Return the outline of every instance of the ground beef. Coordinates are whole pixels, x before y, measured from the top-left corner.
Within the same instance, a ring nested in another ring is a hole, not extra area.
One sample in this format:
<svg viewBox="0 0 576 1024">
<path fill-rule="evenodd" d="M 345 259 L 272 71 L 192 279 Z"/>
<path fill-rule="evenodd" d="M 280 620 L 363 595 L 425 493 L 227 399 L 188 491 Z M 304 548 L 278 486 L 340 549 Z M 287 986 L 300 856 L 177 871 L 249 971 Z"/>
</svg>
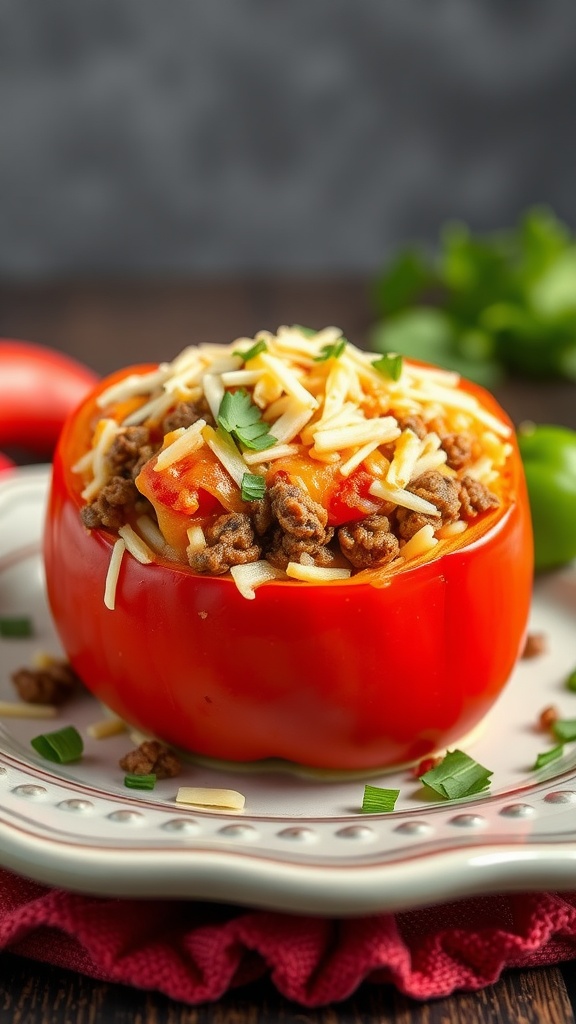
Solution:
<svg viewBox="0 0 576 1024">
<path fill-rule="evenodd" d="M 336 555 L 326 543 L 322 545 L 306 539 L 299 539 L 277 528 L 273 533 L 268 547 L 266 551 L 266 559 L 277 568 L 285 570 L 289 562 L 299 562 L 320 567 L 333 567 L 338 564 Z M 329 542 L 332 538 L 334 531 L 330 528 L 325 532 Z"/>
<path fill-rule="evenodd" d="M 155 774 L 158 780 L 176 777 L 181 772 L 181 765 L 177 756 L 167 747 L 155 740 L 148 740 L 122 758 L 119 763 L 120 768 L 125 772 L 137 775 Z"/>
<path fill-rule="evenodd" d="M 542 633 L 529 633 L 526 638 L 525 645 L 521 655 L 522 659 L 530 659 L 542 655 L 548 651 L 548 642 L 546 634 Z"/>
<path fill-rule="evenodd" d="M 399 551 L 398 540 L 390 529 L 390 520 L 384 515 L 374 514 L 365 519 L 342 526 L 337 533 L 341 549 L 343 553 L 356 569 L 371 568 L 384 565 L 398 555 Z"/>
<path fill-rule="evenodd" d="M 330 566 L 334 564 L 335 555 L 327 546 L 333 538 L 334 530 L 327 526 L 328 511 L 310 497 L 302 488 L 280 479 L 269 489 L 270 513 L 275 527 L 272 533 L 272 538 L 266 552 L 266 558 L 276 567 L 285 569 L 289 561 L 300 561 L 302 555 L 310 556 L 311 563 L 320 566 Z"/>
<path fill-rule="evenodd" d="M 207 547 L 191 554 L 188 561 L 195 572 L 220 575 L 226 572 L 233 566 L 258 560 L 262 551 L 255 542 L 254 533 L 249 515 L 242 513 L 228 513 L 218 517 L 205 531 Z"/>
<path fill-rule="evenodd" d="M 469 476 L 465 476 L 459 483 L 460 489 L 459 496 L 462 507 L 462 515 L 466 518 L 473 518 L 478 514 L 489 510 L 498 507 L 499 503 L 497 496 L 490 492 L 486 486 L 479 481 Z"/>
<path fill-rule="evenodd" d="M 214 418 L 206 401 L 203 397 L 197 402 L 180 402 L 164 419 L 162 425 L 162 430 L 164 434 L 169 433 L 177 429 L 189 427 L 200 419 L 204 419 L 210 426 L 215 426 Z"/>
<path fill-rule="evenodd" d="M 300 540 L 308 540 L 320 543 L 326 543 L 326 527 L 328 516 L 326 509 L 315 501 L 300 487 L 279 479 L 270 489 L 269 493 L 271 505 L 272 516 L 284 532 Z"/>
<path fill-rule="evenodd" d="M 467 434 L 450 433 L 442 436 L 441 446 L 447 454 L 447 465 L 451 468 L 457 471 L 470 464 L 473 460 L 473 438 Z"/>
<path fill-rule="evenodd" d="M 16 670 L 11 677 L 20 699 L 29 703 L 59 705 L 65 702 L 82 683 L 68 662 L 61 660 L 55 660 L 40 668 L 36 669 L 25 667 Z"/>
<path fill-rule="evenodd" d="M 255 531 L 258 536 L 263 537 L 269 530 L 273 522 L 272 506 L 269 493 L 270 492 L 266 491 L 263 498 L 250 503 L 250 512 L 253 526 Z"/>
<path fill-rule="evenodd" d="M 150 442 L 150 433 L 147 427 L 141 426 L 133 426 L 125 429 L 116 437 L 106 455 L 106 463 L 112 477 L 119 477 L 129 480 L 134 480 L 144 462 L 149 460 L 154 452 Z"/>
<path fill-rule="evenodd" d="M 407 489 L 413 493 L 436 506 L 440 512 L 440 517 L 431 516 L 400 507 L 397 511 L 397 518 L 399 534 L 403 539 L 408 540 L 418 532 L 424 525 L 431 524 L 436 529 L 458 519 L 461 505 L 459 496 L 460 492 L 459 482 L 436 471 L 432 470 L 423 474 L 410 484 Z"/>
<path fill-rule="evenodd" d="M 129 506 L 133 507 L 140 496 L 133 481 L 120 476 L 113 476 L 101 490 L 94 502 L 84 507 L 81 511 L 81 517 L 84 525 L 90 529 L 104 527 L 116 531 L 126 520 L 125 507 Z"/>
<path fill-rule="evenodd" d="M 428 429 L 423 419 L 418 415 L 410 415 L 399 419 L 398 418 L 399 425 L 402 430 L 409 429 L 422 441 L 428 434 Z"/>
</svg>

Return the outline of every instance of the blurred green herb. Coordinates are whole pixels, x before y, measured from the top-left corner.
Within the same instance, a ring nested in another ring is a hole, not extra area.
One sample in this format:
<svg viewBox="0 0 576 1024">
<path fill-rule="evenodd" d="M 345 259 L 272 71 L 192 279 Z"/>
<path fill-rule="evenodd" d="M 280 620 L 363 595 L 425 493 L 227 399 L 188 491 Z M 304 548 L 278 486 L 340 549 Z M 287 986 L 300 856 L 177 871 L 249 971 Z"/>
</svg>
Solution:
<svg viewBox="0 0 576 1024">
<path fill-rule="evenodd" d="M 342 354 L 347 344 L 347 338 L 340 338 L 337 342 L 331 345 L 326 345 L 321 348 L 319 356 L 314 357 L 314 361 L 319 362 L 323 362 L 333 358 L 338 359 Z"/>
<path fill-rule="evenodd" d="M 437 256 L 416 247 L 399 252 L 375 283 L 373 293 L 376 310 L 382 319 L 374 327 L 371 341 L 375 351 L 401 353 L 456 370 L 486 386 L 493 386 L 507 373 L 536 377 L 564 377 L 576 381 L 576 238 L 548 208 L 536 207 L 527 211 L 515 227 L 481 237 L 462 223 L 448 224 L 442 231 Z"/>
</svg>

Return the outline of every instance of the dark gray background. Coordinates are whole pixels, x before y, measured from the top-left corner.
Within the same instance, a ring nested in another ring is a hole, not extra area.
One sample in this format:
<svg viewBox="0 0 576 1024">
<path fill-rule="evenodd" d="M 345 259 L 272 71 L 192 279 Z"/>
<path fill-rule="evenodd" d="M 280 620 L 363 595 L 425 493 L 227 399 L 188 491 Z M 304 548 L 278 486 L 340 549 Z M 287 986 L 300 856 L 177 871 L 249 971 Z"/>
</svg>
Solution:
<svg viewBox="0 0 576 1024">
<path fill-rule="evenodd" d="M 574 228 L 576 224 L 576 4 L 567 0 L 81 0 L 0 0 L 0 273 L 6 279 L 96 274 L 305 273 L 372 272 L 399 242 L 414 238 L 434 239 L 443 220 L 458 217 L 481 229 L 507 225 L 529 204 L 548 201 Z"/>
</svg>

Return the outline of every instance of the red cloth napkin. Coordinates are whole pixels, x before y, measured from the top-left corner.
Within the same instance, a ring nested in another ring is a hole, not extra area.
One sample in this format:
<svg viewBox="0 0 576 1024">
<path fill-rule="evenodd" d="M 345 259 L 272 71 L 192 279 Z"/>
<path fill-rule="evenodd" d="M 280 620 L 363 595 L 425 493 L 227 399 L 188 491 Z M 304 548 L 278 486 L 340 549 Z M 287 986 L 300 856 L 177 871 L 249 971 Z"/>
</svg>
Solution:
<svg viewBox="0 0 576 1024">
<path fill-rule="evenodd" d="M 125 900 L 89 897 L 46 887 L 0 870 L 0 948 L 75 970 L 96 978 L 162 992 L 174 999 L 193 1004 L 218 1000 L 231 986 L 242 985 L 267 973 L 278 990 L 286 997 L 310 1008 L 345 999 L 364 981 L 390 983 L 417 1000 L 445 996 L 458 989 L 476 990 L 497 980 L 504 968 L 550 964 L 576 957 L 576 894 L 520 894 L 480 897 L 399 914 L 336 920 L 261 911 L 187 901 Z"/>
</svg>

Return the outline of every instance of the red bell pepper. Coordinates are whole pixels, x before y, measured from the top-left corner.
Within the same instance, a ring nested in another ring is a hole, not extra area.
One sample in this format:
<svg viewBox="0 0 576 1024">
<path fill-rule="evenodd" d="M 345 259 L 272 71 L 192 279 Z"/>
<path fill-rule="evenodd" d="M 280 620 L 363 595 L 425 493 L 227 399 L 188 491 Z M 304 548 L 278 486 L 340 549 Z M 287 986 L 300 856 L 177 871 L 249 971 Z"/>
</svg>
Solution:
<svg viewBox="0 0 576 1024">
<path fill-rule="evenodd" d="M 97 376 L 93 371 L 64 354 L 43 346 L 15 340 L 0 340 L 0 447 L 18 446 L 41 455 L 51 455 L 65 418 L 80 402 L 97 381 Z"/>
<path fill-rule="evenodd" d="M 230 577 L 198 577 L 186 566 L 161 559 L 145 566 L 129 556 L 122 561 L 114 612 L 103 604 L 104 587 L 115 536 L 104 530 L 86 530 L 80 518 L 82 483 L 70 468 L 89 446 L 96 410 L 95 395 L 128 372 L 144 372 L 149 366 L 123 371 L 102 383 L 67 423 L 57 447 L 45 540 L 45 559 L 49 598 L 61 639 L 75 669 L 98 698 L 132 724 L 179 747 L 216 758 L 245 761 L 275 756 L 306 765 L 332 769 L 368 769 L 413 761 L 461 739 L 482 719 L 505 685 L 523 645 L 531 596 L 532 536 L 524 477 L 515 441 L 506 472 L 505 500 L 461 535 L 443 543 L 441 556 L 424 558 L 387 577 L 385 585 L 371 585 L 369 571 L 338 583 L 312 584 L 282 580 L 264 584 L 251 602 L 242 597 Z M 461 387 L 475 395 L 487 410 L 507 421 L 494 399 L 477 386 L 462 381 Z"/>
</svg>

